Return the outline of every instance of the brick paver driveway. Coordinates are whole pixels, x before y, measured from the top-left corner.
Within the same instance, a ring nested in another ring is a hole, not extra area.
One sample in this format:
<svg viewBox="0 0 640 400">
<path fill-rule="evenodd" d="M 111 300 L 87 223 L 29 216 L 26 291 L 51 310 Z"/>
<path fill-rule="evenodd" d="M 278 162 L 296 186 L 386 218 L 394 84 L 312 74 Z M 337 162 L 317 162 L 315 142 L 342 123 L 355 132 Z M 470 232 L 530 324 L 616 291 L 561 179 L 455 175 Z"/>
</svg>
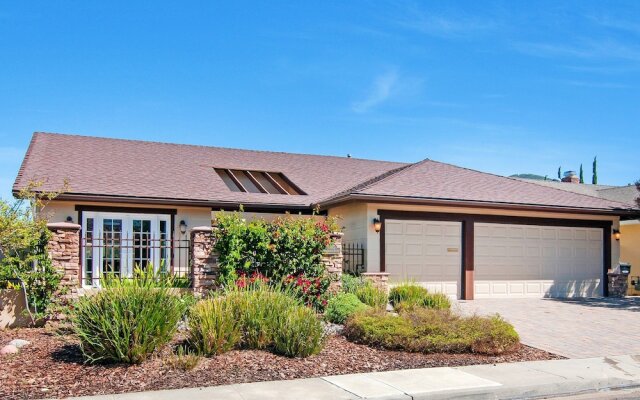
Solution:
<svg viewBox="0 0 640 400">
<path fill-rule="evenodd" d="M 570 358 L 584 358 L 627 354 L 632 355 L 640 355 L 640 297 L 621 299 L 487 299 L 468 301 L 459 301 L 458 305 L 463 313 L 493 314 L 498 313 L 513 324 L 520 335 L 522 343 Z"/>
</svg>

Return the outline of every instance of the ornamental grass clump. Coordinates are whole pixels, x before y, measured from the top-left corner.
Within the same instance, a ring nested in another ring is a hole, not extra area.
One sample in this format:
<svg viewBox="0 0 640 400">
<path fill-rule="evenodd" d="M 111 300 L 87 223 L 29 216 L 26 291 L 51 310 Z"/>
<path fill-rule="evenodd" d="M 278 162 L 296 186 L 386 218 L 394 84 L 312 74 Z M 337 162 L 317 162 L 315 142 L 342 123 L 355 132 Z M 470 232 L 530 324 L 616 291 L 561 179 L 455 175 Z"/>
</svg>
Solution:
<svg viewBox="0 0 640 400">
<path fill-rule="evenodd" d="M 377 347 L 413 352 L 430 353 L 474 353 L 490 355 L 497 355 L 513 352 L 519 348 L 519 338 L 513 326 L 498 316 L 486 317 L 475 316 L 463 317 L 455 314 L 448 310 L 440 310 L 424 308 L 416 308 L 396 315 L 377 311 L 366 311 L 354 314 L 346 323 L 344 333 L 349 340 Z"/>
<path fill-rule="evenodd" d="M 389 300 L 396 311 L 411 310 L 415 308 L 450 309 L 451 305 L 450 299 L 445 294 L 439 293 L 429 293 L 426 288 L 413 283 L 404 283 L 392 288 L 389 295 Z"/>
<path fill-rule="evenodd" d="M 369 307 L 361 301 L 354 293 L 340 293 L 329 299 L 325 312 L 325 319 L 332 323 L 339 324 L 343 324 L 350 316 L 359 311 L 363 311 Z"/>
<path fill-rule="evenodd" d="M 314 311 L 304 305 L 296 298 L 281 289 L 261 284 L 241 288 L 235 287 L 230 288 L 216 297 L 202 301 L 192 310 L 189 322 L 189 336 L 187 340 L 191 347 L 206 355 L 217 355 L 235 348 L 262 349 L 290 357 L 304 357 L 319 352 L 323 345 L 323 328 Z"/>
<path fill-rule="evenodd" d="M 237 320 L 234 314 L 234 308 L 232 303 L 220 297 L 205 301 L 201 301 L 191 308 L 189 316 L 189 342 L 192 348 L 202 355 L 219 355 L 236 347 L 242 338 L 240 328 L 240 324 Z"/>
<path fill-rule="evenodd" d="M 356 289 L 355 293 L 359 300 L 365 304 L 371 307 L 378 309 L 386 309 L 388 302 L 387 292 L 375 286 L 372 283 L 368 282 L 367 283 L 357 289 Z"/>
<path fill-rule="evenodd" d="M 169 288 L 163 287 L 150 289 L 142 286 L 126 285 L 106 288 L 91 296 L 81 297 L 76 303 L 71 316 L 72 328 L 79 339 L 82 352 L 85 358 L 90 362 L 104 361 L 109 362 L 140 363 L 146 359 L 157 349 L 167 344 L 172 338 L 185 311 L 185 303 Z"/>
</svg>

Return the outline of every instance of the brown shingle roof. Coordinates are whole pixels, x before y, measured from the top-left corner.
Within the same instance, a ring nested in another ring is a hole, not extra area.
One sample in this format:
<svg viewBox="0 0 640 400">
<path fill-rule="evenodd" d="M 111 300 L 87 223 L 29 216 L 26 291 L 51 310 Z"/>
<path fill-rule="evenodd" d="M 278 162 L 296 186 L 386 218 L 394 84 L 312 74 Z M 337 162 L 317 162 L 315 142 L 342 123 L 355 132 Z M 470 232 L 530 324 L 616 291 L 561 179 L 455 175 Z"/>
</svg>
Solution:
<svg viewBox="0 0 640 400">
<path fill-rule="evenodd" d="M 445 200 L 504 204 L 606 210 L 630 209 L 629 205 L 618 202 L 543 186 L 517 179 L 494 175 L 431 160 L 424 160 L 362 188 L 356 188 L 350 191 L 350 195 L 378 196 L 382 197 Z"/>
<path fill-rule="evenodd" d="M 16 191 L 35 180 L 45 180 L 44 190 L 58 190 L 66 178 L 69 182 L 68 196 L 87 196 L 134 199 L 142 201 L 180 201 L 217 206 L 242 204 L 246 206 L 273 206 L 295 208 L 308 208 L 314 205 L 346 200 L 354 196 L 379 196 L 387 198 L 433 199 L 456 202 L 492 203 L 525 206 L 547 206 L 564 208 L 594 210 L 613 210 L 630 209 L 629 205 L 601 198 L 561 190 L 428 160 L 413 164 L 338 157 L 246 150 L 45 133 L 35 133 L 14 185 Z M 281 172 L 307 194 L 299 196 L 256 193 L 241 193 L 231 191 L 214 171 L 214 167 L 234 169 Z"/>
<path fill-rule="evenodd" d="M 30 181 L 46 180 L 43 190 L 60 190 L 65 179 L 69 180 L 69 195 L 91 195 L 180 200 L 217 204 L 232 203 L 308 207 L 322 199 L 407 164 L 401 163 L 340 157 L 296 154 L 150 142 L 47 133 L 34 133 L 32 140 L 13 188 L 18 191 Z M 296 196 L 231 192 L 215 171 L 213 167 L 236 169 L 281 172 L 304 191 L 308 195 Z"/>
</svg>

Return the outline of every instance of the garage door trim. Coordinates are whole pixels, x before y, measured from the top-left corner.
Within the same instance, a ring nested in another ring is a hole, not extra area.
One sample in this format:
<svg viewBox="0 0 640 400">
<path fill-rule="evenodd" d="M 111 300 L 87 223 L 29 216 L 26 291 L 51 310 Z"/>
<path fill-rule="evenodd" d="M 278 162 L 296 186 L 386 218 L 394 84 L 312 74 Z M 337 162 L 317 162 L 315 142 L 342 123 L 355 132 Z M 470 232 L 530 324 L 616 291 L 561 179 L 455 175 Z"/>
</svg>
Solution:
<svg viewBox="0 0 640 400">
<path fill-rule="evenodd" d="M 592 220 L 557 218 L 545 218 L 473 214 L 422 212 L 386 210 L 377 210 L 381 220 L 380 243 L 380 272 L 385 272 L 385 219 L 408 220 L 420 220 L 462 222 L 462 257 L 461 280 L 461 299 L 471 300 L 475 297 L 473 292 L 474 284 L 473 279 L 474 271 L 474 222 L 505 224 L 574 227 L 600 228 L 603 232 L 603 269 L 602 273 L 603 295 L 608 297 L 607 273 L 611 266 L 612 221 L 602 220 Z"/>
</svg>

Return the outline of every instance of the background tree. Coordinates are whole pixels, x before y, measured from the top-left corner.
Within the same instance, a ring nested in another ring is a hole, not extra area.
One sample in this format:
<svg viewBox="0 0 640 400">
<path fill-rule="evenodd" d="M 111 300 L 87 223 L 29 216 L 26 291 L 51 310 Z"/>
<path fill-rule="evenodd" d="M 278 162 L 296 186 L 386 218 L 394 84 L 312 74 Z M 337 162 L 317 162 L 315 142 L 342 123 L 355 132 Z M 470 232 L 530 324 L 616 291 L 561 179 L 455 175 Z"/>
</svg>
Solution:
<svg viewBox="0 0 640 400">
<path fill-rule="evenodd" d="M 17 289 L 24 293 L 29 313 L 33 322 L 45 316 L 58 290 L 62 276 L 52 265 L 45 248 L 51 232 L 47 229 L 46 204 L 61 192 L 40 192 L 41 183 L 30 183 L 27 187 L 17 194 L 15 200 L 11 201 L 0 200 L 0 289 Z"/>
<path fill-rule="evenodd" d="M 640 192 L 640 180 L 637 180 L 635 184 L 638 191 Z M 640 206 L 640 194 L 638 198 L 636 198 L 636 202 L 639 208 Z"/>
<path fill-rule="evenodd" d="M 579 183 L 584 184 L 584 175 L 583 166 L 581 163 L 579 173 Z"/>
<path fill-rule="evenodd" d="M 557 176 L 559 180 L 562 180 L 561 173 L 561 166 L 559 166 L 557 172 Z"/>
<path fill-rule="evenodd" d="M 592 168 L 592 184 L 594 184 L 594 185 L 598 183 L 597 166 L 597 156 L 595 156 L 593 161 Z"/>
</svg>

